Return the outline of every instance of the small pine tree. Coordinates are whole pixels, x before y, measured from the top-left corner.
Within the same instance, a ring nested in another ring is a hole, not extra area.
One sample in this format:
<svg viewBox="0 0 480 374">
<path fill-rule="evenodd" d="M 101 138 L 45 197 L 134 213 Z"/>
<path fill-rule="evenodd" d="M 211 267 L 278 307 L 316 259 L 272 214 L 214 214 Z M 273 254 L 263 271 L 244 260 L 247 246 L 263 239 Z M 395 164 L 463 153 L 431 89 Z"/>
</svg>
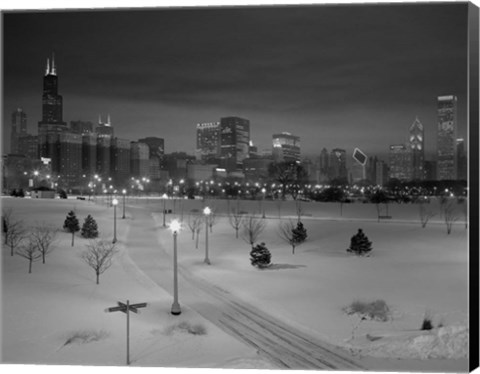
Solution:
<svg viewBox="0 0 480 374">
<path fill-rule="evenodd" d="M 292 230 L 293 235 L 293 239 L 295 242 L 296 243 L 302 243 L 306 240 L 307 236 L 307 232 L 302 222 L 300 221 L 297 222 L 297 227 Z"/>
<path fill-rule="evenodd" d="M 253 247 L 250 253 L 251 258 L 250 259 L 252 266 L 256 266 L 259 268 L 265 268 L 269 266 L 271 261 L 271 254 L 267 247 L 266 247 L 265 243 L 262 242 L 261 244 L 257 244 L 257 245 Z"/>
<path fill-rule="evenodd" d="M 358 229 L 358 233 L 351 238 L 351 242 L 350 246 L 347 250 L 347 252 L 351 252 L 357 255 L 361 256 L 369 254 L 369 253 L 372 249 L 372 242 L 368 240 L 368 237 L 364 234 L 362 229 Z"/>
<path fill-rule="evenodd" d="M 82 237 L 87 238 L 97 238 L 99 233 L 98 232 L 98 227 L 96 222 L 94 218 L 90 215 L 88 215 L 85 219 L 85 220 L 82 227 L 81 232 Z"/>
<path fill-rule="evenodd" d="M 74 246 L 74 234 L 80 230 L 79 223 L 74 211 L 70 211 L 67 216 L 64 222 L 63 228 L 67 231 L 71 233 L 72 233 L 72 246 Z"/>
</svg>

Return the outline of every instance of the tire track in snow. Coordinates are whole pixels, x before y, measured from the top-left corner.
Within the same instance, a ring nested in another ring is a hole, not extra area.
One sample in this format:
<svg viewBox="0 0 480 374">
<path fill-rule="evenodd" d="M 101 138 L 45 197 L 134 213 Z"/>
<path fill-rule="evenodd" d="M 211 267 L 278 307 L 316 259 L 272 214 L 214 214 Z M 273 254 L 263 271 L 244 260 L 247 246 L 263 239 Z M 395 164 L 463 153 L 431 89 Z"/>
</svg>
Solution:
<svg viewBox="0 0 480 374">
<path fill-rule="evenodd" d="M 348 352 L 306 334 L 288 325 L 245 302 L 216 286 L 196 277 L 183 267 L 178 266 L 181 298 L 180 302 L 185 304 L 202 316 L 230 335 L 253 347 L 264 357 L 281 368 L 294 369 L 320 369 L 355 370 L 364 369 Z M 170 266 L 171 258 L 164 250 L 156 250 L 152 253 L 151 248 L 158 248 L 159 244 L 154 228 L 156 224 L 148 211 L 141 208 L 135 208 L 130 211 L 134 214 L 135 218 L 130 229 L 131 236 L 127 240 L 127 246 L 131 258 L 144 273 L 156 283 L 170 292 L 171 278 L 171 272 L 159 270 Z M 133 242 L 135 246 L 130 249 L 128 244 Z"/>
</svg>

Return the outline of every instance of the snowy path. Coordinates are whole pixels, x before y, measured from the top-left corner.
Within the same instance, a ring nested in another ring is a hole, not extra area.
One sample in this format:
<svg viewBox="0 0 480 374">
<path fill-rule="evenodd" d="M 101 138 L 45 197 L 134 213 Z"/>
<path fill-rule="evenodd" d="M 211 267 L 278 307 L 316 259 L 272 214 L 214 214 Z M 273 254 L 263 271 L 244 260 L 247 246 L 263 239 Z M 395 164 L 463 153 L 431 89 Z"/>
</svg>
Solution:
<svg viewBox="0 0 480 374">
<path fill-rule="evenodd" d="M 345 351 L 330 345 L 293 328 L 238 299 L 230 293 L 193 276 L 186 269 L 179 267 L 179 297 L 180 301 L 231 335 L 256 348 L 260 354 L 276 364 L 279 368 L 302 369 L 326 369 L 349 370 L 362 369 L 362 366 Z M 156 227 L 150 212 L 146 209 L 130 207 L 129 212 L 133 216 L 126 244 L 129 255 L 141 271 L 153 281 L 168 291 L 173 287 L 171 257 L 162 249 L 157 236 L 162 227 Z"/>
</svg>

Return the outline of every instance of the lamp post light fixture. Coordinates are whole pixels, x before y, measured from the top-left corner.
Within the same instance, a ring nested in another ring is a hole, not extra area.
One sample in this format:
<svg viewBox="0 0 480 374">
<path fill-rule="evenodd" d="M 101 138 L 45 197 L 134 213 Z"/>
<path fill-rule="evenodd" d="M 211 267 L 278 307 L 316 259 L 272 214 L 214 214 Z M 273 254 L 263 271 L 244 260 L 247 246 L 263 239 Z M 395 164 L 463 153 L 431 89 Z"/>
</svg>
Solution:
<svg viewBox="0 0 480 374">
<path fill-rule="evenodd" d="M 173 259 L 174 263 L 174 300 L 171 309 L 171 314 L 176 315 L 181 315 L 181 309 L 178 300 L 178 287 L 177 264 L 177 234 L 180 229 L 180 224 L 178 220 L 173 220 L 170 224 L 170 228 L 173 234 L 174 248 L 174 255 Z"/>
<path fill-rule="evenodd" d="M 205 215 L 205 224 L 206 222 L 205 231 L 206 235 L 205 240 L 205 257 L 204 262 L 209 265 L 211 264 L 208 254 L 208 223 L 209 215 L 211 214 L 211 210 L 208 206 L 204 208 L 203 212 Z"/>
<path fill-rule="evenodd" d="M 117 199 L 113 199 L 112 202 L 112 204 L 114 208 L 114 234 L 112 243 L 116 243 L 117 240 L 116 235 L 116 207 L 118 203 L 118 201 Z"/>
<path fill-rule="evenodd" d="M 123 212 L 122 219 L 125 219 L 125 205 L 126 191 L 127 193 L 126 189 L 124 189 L 122 190 L 123 198 Z"/>
</svg>

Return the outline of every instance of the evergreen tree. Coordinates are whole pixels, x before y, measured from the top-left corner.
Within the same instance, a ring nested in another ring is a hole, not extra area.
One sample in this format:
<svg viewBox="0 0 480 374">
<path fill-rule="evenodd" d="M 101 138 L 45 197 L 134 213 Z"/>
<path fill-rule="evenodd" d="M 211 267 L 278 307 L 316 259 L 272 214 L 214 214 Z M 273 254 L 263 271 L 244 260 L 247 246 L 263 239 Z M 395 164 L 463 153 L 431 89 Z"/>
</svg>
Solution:
<svg viewBox="0 0 480 374">
<path fill-rule="evenodd" d="M 358 229 L 358 233 L 351 238 L 351 242 L 350 246 L 347 250 L 347 252 L 351 252 L 355 254 L 360 256 L 369 254 L 369 253 L 372 249 L 372 242 L 368 240 L 368 237 L 363 233 L 362 229 Z"/>
<path fill-rule="evenodd" d="M 269 266 L 271 261 L 271 254 L 267 247 L 266 247 L 265 243 L 262 242 L 261 244 L 257 244 L 257 245 L 253 247 L 250 253 L 251 258 L 250 259 L 252 266 L 256 266 L 259 268 L 264 268 Z"/>
<path fill-rule="evenodd" d="M 74 246 L 74 234 L 80 230 L 79 223 L 74 211 L 70 211 L 67 216 L 64 223 L 63 228 L 67 231 L 71 233 L 72 233 L 72 246 Z"/>
<path fill-rule="evenodd" d="M 305 241 L 307 237 L 307 233 L 302 222 L 300 221 L 297 222 L 297 227 L 292 229 L 293 239 L 295 242 L 296 243 L 301 243 Z"/>
<path fill-rule="evenodd" d="M 81 232 L 82 237 L 87 238 L 97 238 L 99 233 L 98 232 L 98 227 L 96 222 L 91 215 L 88 215 L 85 219 L 85 220 L 82 227 Z"/>
</svg>

